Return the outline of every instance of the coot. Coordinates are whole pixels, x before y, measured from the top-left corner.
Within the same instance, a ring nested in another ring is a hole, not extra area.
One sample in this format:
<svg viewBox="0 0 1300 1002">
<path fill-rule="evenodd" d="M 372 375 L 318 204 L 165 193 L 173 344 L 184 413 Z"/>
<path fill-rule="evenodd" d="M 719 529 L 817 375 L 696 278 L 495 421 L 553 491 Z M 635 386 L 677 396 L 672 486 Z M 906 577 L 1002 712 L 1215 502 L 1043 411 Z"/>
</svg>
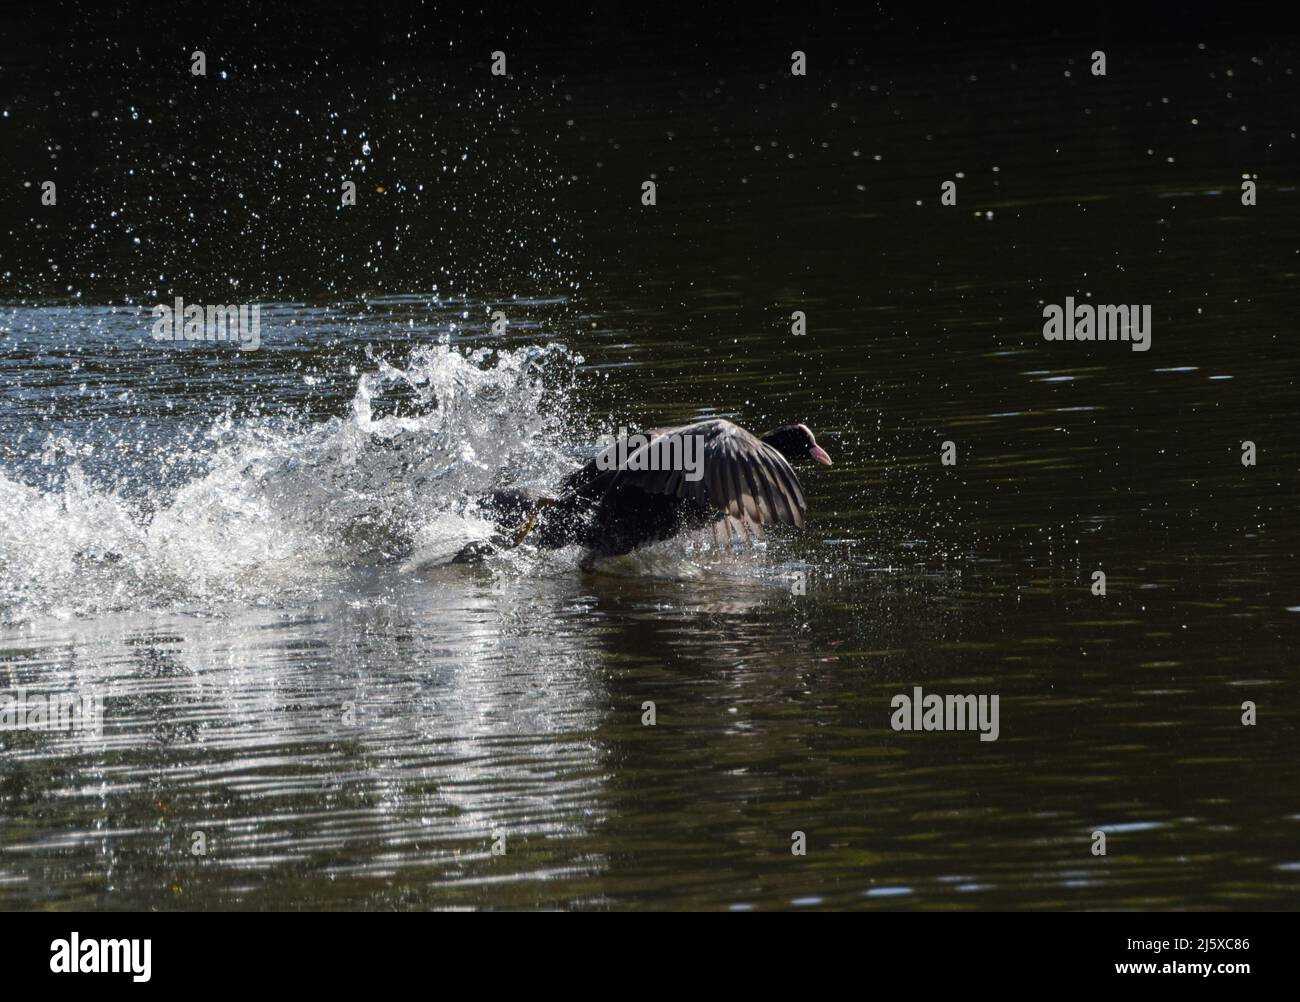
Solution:
<svg viewBox="0 0 1300 1002">
<path fill-rule="evenodd" d="M 805 424 L 788 425 L 757 437 L 728 420 L 712 419 L 623 438 L 601 449 L 587 464 L 565 478 L 555 498 L 529 490 L 501 490 L 479 503 L 503 530 L 514 532 L 513 546 L 525 541 L 547 549 L 579 545 L 589 551 L 588 558 L 619 555 L 683 532 L 711 527 L 716 540 L 741 539 L 760 535 L 764 525 L 785 524 L 802 527 L 807 506 L 792 463 L 810 460 L 830 466 L 831 460 Z M 485 556 L 492 549 L 480 543 L 465 547 L 455 561 L 466 562 Z"/>
</svg>

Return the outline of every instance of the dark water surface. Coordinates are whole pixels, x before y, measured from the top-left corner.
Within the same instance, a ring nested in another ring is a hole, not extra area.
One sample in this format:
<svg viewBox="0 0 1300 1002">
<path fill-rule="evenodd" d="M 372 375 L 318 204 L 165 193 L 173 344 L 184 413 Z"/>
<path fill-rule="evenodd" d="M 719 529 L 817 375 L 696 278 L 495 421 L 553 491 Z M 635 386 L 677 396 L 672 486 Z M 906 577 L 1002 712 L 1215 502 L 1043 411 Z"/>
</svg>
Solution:
<svg viewBox="0 0 1300 1002">
<path fill-rule="evenodd" d="M 102 693 L 103 736 L 0 731 L 0 905 L 10 908 L 1295 908 L 1300 902 L 1297 661 L 1297 224 L 1294 37 L 1209 37 L 1114 52 L 1107 78 L 1087 73 L 1092 42 L 942 48 L 923 62 L 837 53 L 826 73 L 791 79 L 785 39 L 772 40 L 773 66 L 628 65 L 620 74 L 520 75 L 509 93 L 396 68 L 359 94 L 357 82 L 316 77 L 276 99 L 274 77 L 228 99 L 252 118 L 221 160 L 205 130 L 183 156 L 173 145 L 192 95 L 163 115 L 173 82 L 154 82 L 125 103 L 82 84 L 58 100 L 32 86 L 6 105 L 12 141 L 64 138 L 59 214 L 9 207 L 0 351 L 0 691 Z M 754 430 L 806 419 L 836 463 L 802 472 L 810 524 L 740 555 L 675 542 L 584 574 L 574 554 L 503 554 L 476 568 L 446 564 L 463 543 L 487 535 L 472 499 L 505 481 L 551 485 L 602 429 L 728 415 Z M 175 298 L 262 303 L 260 350 L 152 341 L 149 307 Z M 1152 305 L 1153 346 L 1044 342 L 1042 308 L 1065 300 Z M 999 694 L 1001 734 L 894 732 L 889 701 L 917 685 L 929 692 Z M 350 218 L 332 207 L 349 168 L 366 179 Z M 1258 177 L 1258 205 L 1241 206 L 1242 175 Z M 957 178 L 958 206 L 939 205 L 939 183 Z M 639 204 L 645 179 L 658 181 L 658 206 Z M 806 311 L 808 334 L 790 335 L 792 311 Z"/>
</svg>

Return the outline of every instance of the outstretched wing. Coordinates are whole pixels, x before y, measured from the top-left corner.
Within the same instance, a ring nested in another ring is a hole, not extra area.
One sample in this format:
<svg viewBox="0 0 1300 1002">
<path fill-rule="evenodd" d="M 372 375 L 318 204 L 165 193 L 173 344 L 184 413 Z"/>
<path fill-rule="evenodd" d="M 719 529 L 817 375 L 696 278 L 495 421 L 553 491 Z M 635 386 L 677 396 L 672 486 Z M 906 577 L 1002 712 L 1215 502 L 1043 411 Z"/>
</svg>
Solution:
<svg viewBox="0 0 1300 1002">
<path fill-rule="evenodd" d="M 718 544 L 741 543 L 749 543 L 763 539 L 763 527 L 757 523 L 724 515 L 703 530 L 701 536 Z"/>
<path fill-rule="evenodd" d="M 611 489 L 631 485 L 645 492 L 693 499 L 714 507 L 727 516 L 760 525 L 778 523 L 803 527 L 806 504 L 799 481 L 783 454 L 730 421 L 715 419 L 689 425 L 650 431 L 647 443 L 629 454 L 626 463 L 612 475 Z M 689 479 L 683 463 L 666 460 L 690 456 L 699 462 L 700 479 Z M 652 466 L 677 468 L 637 469 Z M 688 446 L 687 437 L 696 438 Z"/>
</svg>

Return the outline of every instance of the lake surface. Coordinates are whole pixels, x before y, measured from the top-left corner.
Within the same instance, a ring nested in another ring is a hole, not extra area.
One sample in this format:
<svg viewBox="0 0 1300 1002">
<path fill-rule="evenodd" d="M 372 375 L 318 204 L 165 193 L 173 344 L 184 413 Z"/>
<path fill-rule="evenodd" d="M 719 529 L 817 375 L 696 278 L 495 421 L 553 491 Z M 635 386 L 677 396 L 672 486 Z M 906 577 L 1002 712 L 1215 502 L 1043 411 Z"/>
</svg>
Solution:
<svg viewBox="0 0 1300 1002">
<path fill-rule="evenodd" d="M 122 64 L 107 82 L 30 80 L 6 103 L 7 179 L 32 179 L 13 149 L 49 164 L 61 182 L 58 207 L 6 204 L 0 311 L 0 692 L 99 694 L 103 733 L 0 732 L 0 905 L 9 909 L 850 908 L 1294 909 L 1300 902 L 1298 408 L 1295 38 L 1209 35 L 1115 50 L 1106 78 L 1090 75 L 1086 38 L 1039 45 L 934 43 L 922 58 L 839 46 L 802 79 L 789 76 L 788 41 L 772 38 L 770 61 L 655 49 L 608 73 L 539 48 L 494 92 L 486 68 L 420 71 L 398 59 L 369 75 L 231 61 L 208 97 L 145 63 Z M 463 544 L 491 533 L 472 502 L 505 482 L 552 487 L 602 432 L 722 415 L 755 430 L 806 420 L 836 465 L 802 469 L 809 525 L 738 553 L 678 540 L 583 572 L 576 552 L 509 551 L 475 567 L 447 563 Z M 174 301 L 261 304 L 260 348 L 155 341 L 150 308 Z M 1043 340 L 1044 305 L 1078 302 L 1152 305 L 1151 347 Z M 914 690 L 999 696 L 1000 734 L 894 731 L 890 700 Z M 337 208 L 342 178 L 360 180 L 357 206 Z M 1258 204 L 1241 205 L 1242 175 L 1257 179 Z M 957 181 L 957 206 L 939 204 L 942 181 Z"/>
</svg>

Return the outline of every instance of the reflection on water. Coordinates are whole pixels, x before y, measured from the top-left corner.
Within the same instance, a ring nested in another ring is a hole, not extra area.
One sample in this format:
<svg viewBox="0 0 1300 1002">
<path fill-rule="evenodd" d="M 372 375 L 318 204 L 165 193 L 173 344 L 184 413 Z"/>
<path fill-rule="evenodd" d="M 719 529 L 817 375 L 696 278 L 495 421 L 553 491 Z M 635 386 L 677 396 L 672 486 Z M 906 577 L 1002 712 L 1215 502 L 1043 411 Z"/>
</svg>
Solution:
<svg viewBox="0 0 1300 1002">
<path fill-rule="evenodd" d="M 892 67 L 775 91 L 759 76 L 579 79 L 510 108 L 525 129 L 544 121 L 563 185 L 554 211 L 580 234 L 513 291 L 449 292 L 417 284 L 370 297 L 340 268 L 332 301 L 263 299 L 261 350 L 242 354 L 150 342 L 145 309 L 121 289 L 90 304 L 13 302 L 0 311 L 0 677 L 5 692 L 97 691 L 106 699 L 103 736 L 0 731 L 0 904 L 16 908 L 841 907 L 845 908 L 1294 908 L 1300 884 L 1295 743 L 1297 396 L 1289 346 L 1296 192 L 1261 167 L 1267 205 L 1248 217 L 1229 199 L 1244 162 L 1274 165 L 1295 145 L 1268 87 L 1295 52 L 1269 47 L 1263 60 L 1188 46 L 1148 53 L 1130 86 L 1084 93 L 1043 55 L 982 57 L 958 74 Z M 466 540 L 487 535 L 472 498 L 501 482 L 551 483 L 604 428 L 721 414 L 755 428 L 807 419 L 836 462 L 805 473 L 810 527 L 741 556 L 670 545 L 583 574 L 572 555 L 504 554 L 478 568 L 445 563 Z M 1154 305 L 1153 348 L 1043 342 L 1041 305 L 1071 296 Z M 891 731 L 890 698 L 919 685 L 932 692 L 1000 694 L 1001 738 Z M 650 157 L 663 183 L 659 215 L 643 215 L 633 197 Z M 940 214 L 937 183 L 960 170 L 961 210 Z M 809 334 L 789 335 L 791 310 L 807 311 Z M 1258 443 L 1259 465 L 1240 464 L 1242 441 Z M 957 465 L 939 464 L 942 442 L 956 444 Z M 1242 702 L 1257 704 L 1258 724 L 1242 726 Z"/>
<path fill-rule="evenodd" d="M 0 879 L 9 905 L 207 907 L 442 907 L 450 905 L 760 907 L 795 905 L 976 907 L 1259 906 L 1293 900 L 1295 810 L 1287 728 L 1260 726 L 1243 746 L 1238 704 L 1249 697 L 1283 720 L 1297 710 L 1282 651 L 1255 640 L 1251 664 L 1216 646 L 1223 616 L 1261 624 L 1276 616 L 1263 595 L 1222 608 L 1158 609 L 1150 596 L 1103 611 L 1061 597 L 1074 582 L 1023 575 L 1025 587 L 999 588 L 991 569 L 968 565 L 881 568 L 863 560 L 812 573 L 807 597 L 767 582 L 502 575 L 449 567 L 393 588 L 303 610 L 205 618 L 168 615 L 33 625 L 5 645 L 13 687 L 101 691 L 107 704 L 104 738 L 23 733 L 4 735 L 5 848 Z M 889 699 L 917 683 L 937 692 L 1000 692 L 1003 736 L 991 745 L 968 734 L 896 734 L 888 728 Z M 1110 857 L 1089 857 L 1090 832 L 1108 832 Z M 789 855 L 791 832 L 807 833 L 809 856 Z M 655 703 L 656 726 L 642 726 L 645 701 Z M 207 856 L 191 855 L 197 831 L 206 839 Z"/>
</svg>

